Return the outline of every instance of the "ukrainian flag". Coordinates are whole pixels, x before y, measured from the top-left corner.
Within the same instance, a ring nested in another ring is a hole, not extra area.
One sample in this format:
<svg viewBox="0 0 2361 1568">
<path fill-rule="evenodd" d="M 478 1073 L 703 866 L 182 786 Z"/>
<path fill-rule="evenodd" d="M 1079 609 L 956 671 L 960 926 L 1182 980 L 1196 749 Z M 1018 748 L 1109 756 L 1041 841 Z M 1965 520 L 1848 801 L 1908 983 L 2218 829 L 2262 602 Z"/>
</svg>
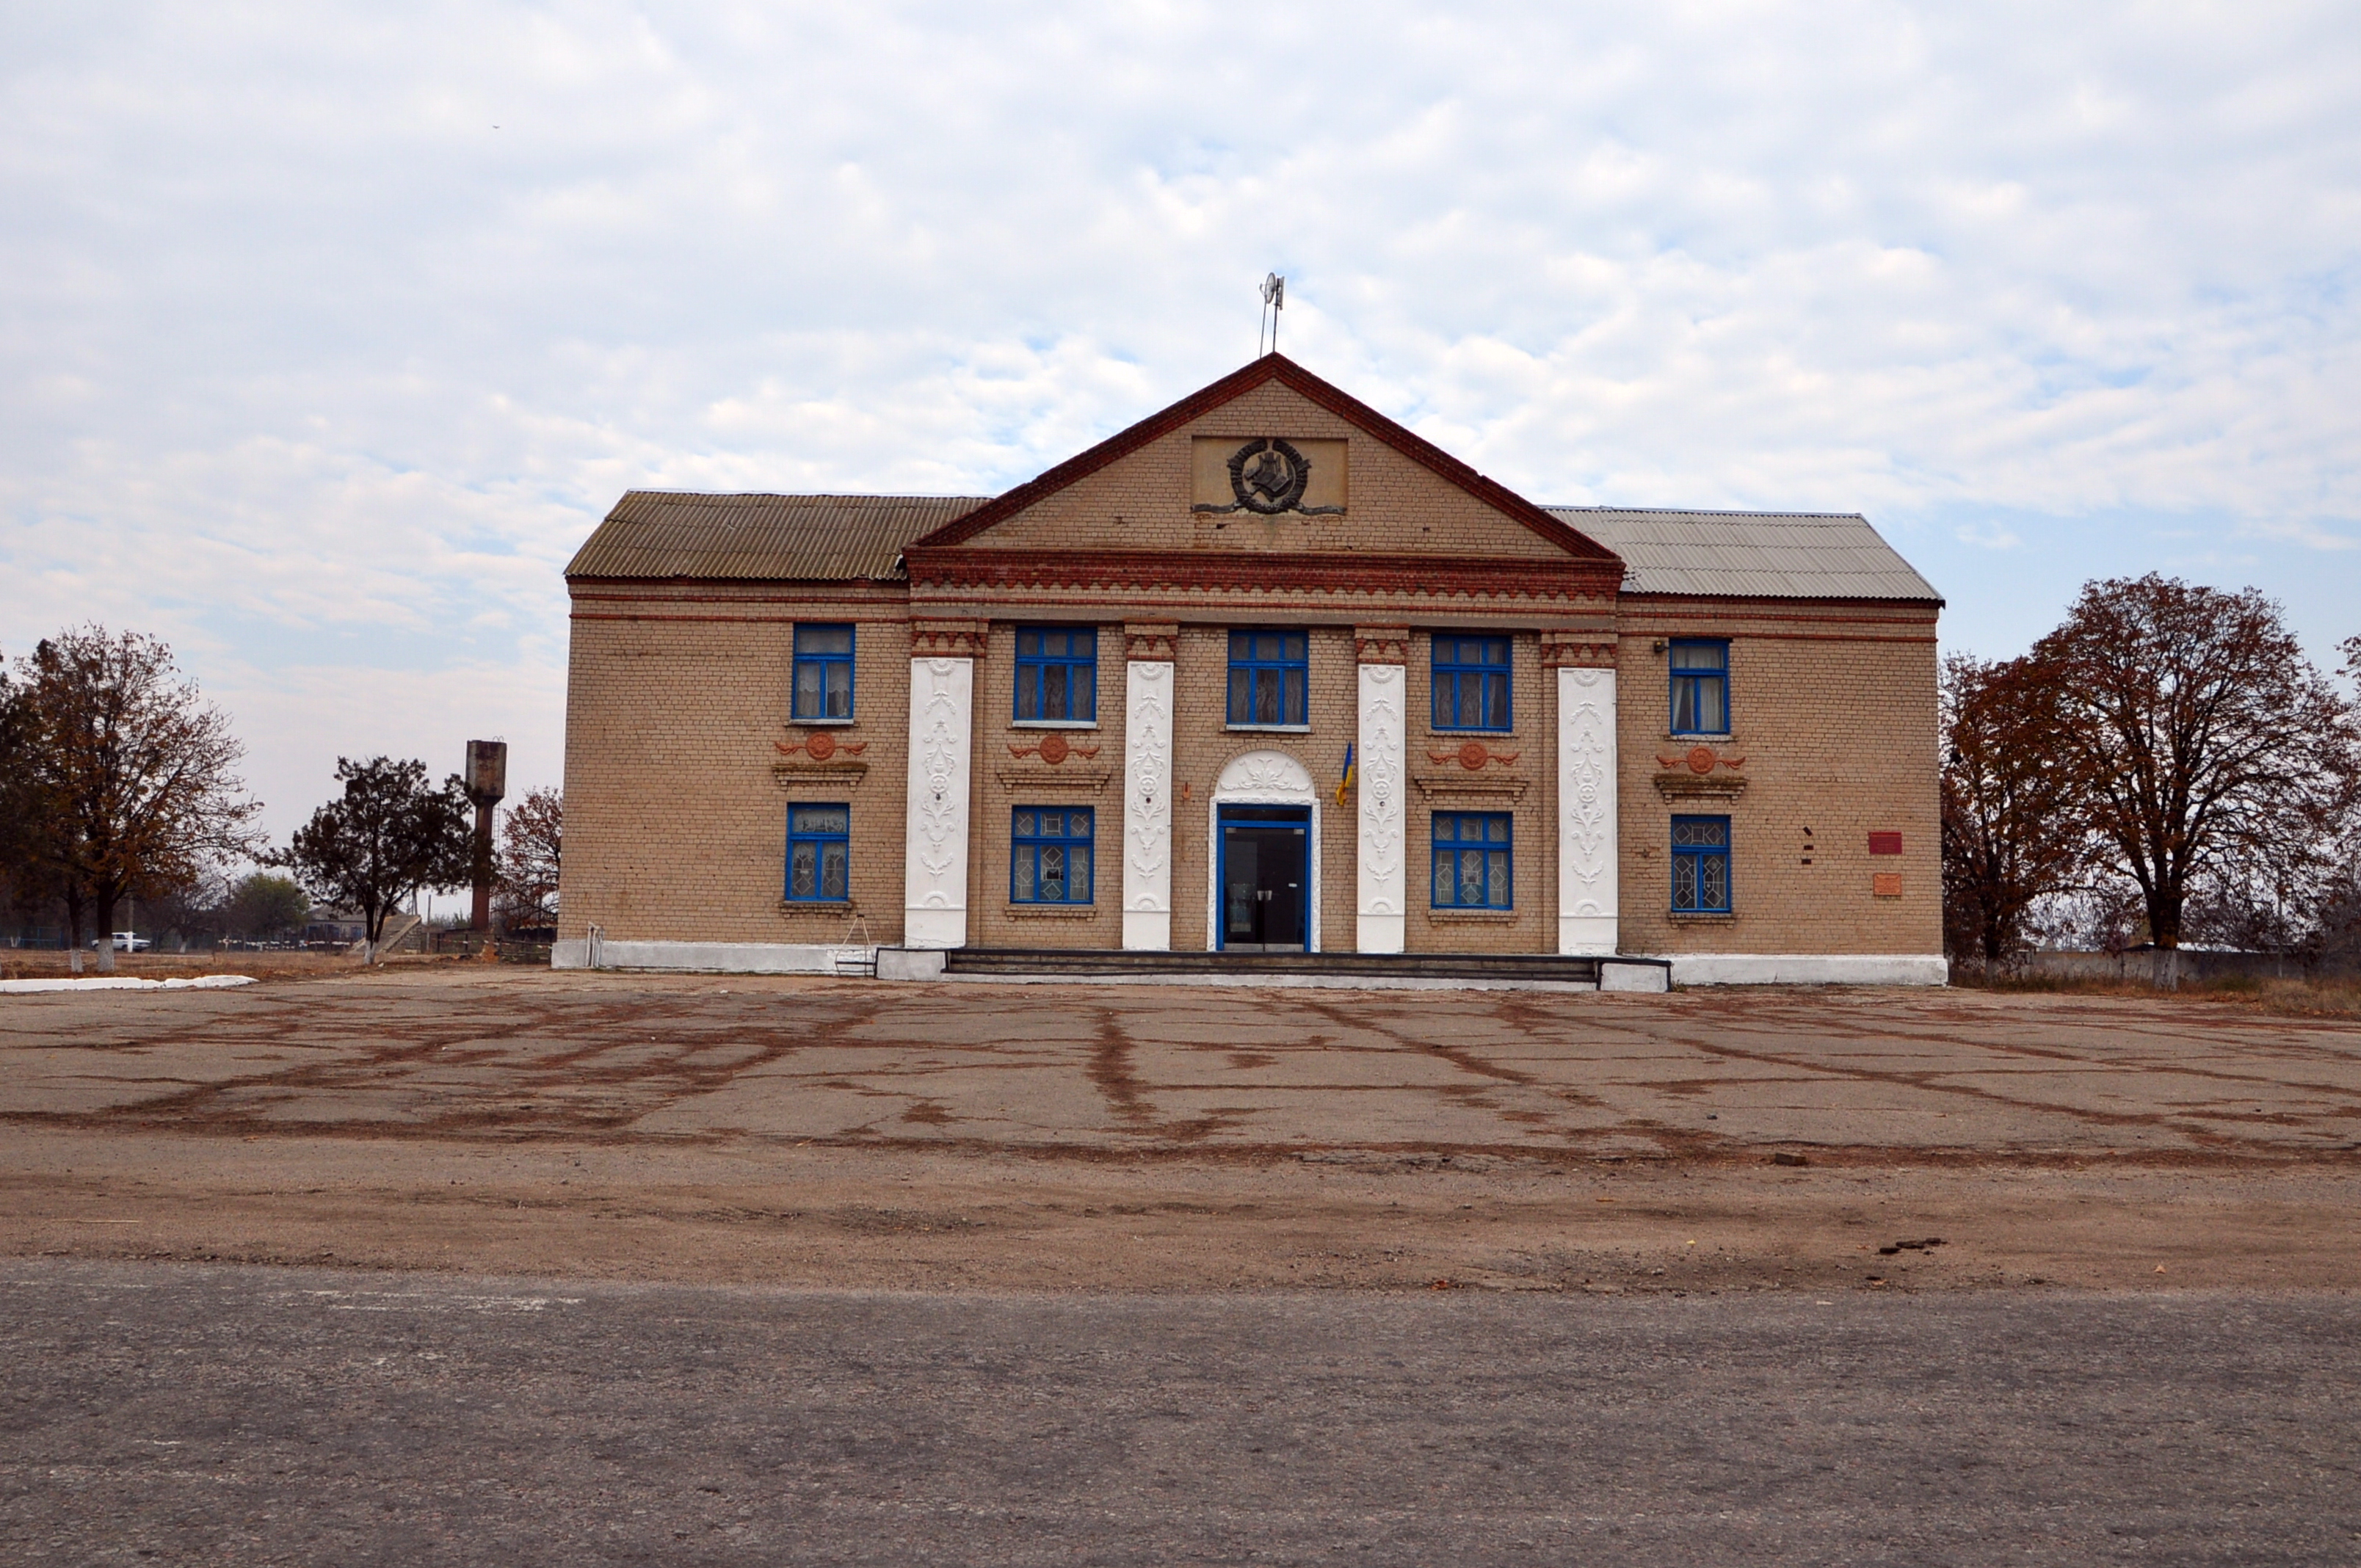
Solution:
<svg viewBox="0 0 2361 1568">
<path fill-rule="evenodd" d="M 1345 805 L 1347 794 L 1356 782 L 1356 771 L 1353 744 L 1347 744 L 1341 777 L 1335 792 L 1335 803 L 1341 808 Z"/>
</svg>

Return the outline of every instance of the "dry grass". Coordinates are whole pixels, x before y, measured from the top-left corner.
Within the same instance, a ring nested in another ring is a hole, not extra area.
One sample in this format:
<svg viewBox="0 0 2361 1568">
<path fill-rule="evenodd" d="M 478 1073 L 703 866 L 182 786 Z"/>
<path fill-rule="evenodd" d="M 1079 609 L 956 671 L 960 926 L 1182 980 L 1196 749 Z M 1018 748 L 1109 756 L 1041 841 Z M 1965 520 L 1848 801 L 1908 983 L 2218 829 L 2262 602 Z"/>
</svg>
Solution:
<svg viewBox="0 0 2361 1568">
<path fill-rule="evenodd" d="M 335 953 L 291 951 L 279 952 L 196 952 L 115 954 L 116 976 L 157 980 L 212 974 L 245 974 L 263 978 L 329 975 L 359 969 L 361 960 Z M 0 949 L 0 979 L 41 979 L 70 976 L 69 954 L 59 949 Z M 84 954 L 82 976 L 97 977 L 96 954 Z"/>
<path fill-rule="evenodd" d="M 2226 976 L 2209 981 L 2186 982 L 2176 991 L 2161 991 L 2137 982 L 2057 976 L 2006 976 L 1986 979 L 1955 971 L 1954 985 L 1998 992 L 2108 995 L 2149 1000 L 2169 997 L 2236 1004 L 2278 1015 L 2361 1019 L 2361 976 L 2302 979 Z"/>
</svg>

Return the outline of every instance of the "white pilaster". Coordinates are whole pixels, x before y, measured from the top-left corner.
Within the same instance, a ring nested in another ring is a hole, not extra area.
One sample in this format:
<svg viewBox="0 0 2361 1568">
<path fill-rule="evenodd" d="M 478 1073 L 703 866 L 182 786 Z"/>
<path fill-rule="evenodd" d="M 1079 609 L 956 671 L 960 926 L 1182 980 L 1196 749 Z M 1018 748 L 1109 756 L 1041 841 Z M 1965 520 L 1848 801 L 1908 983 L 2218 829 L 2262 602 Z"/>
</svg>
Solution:
<svg viewBox="0 0 2361 1568">
<path fill-rule="evenodd" d="M 1569 955 L 1613 954 L 1619 950 L 1616 680 L 1613 670 L 1563 666 L 1557 671 L 1558 725 L 1559 952 Z"/>
<path fill-rule="evenodd" d="M 956 948 L 965 946 L 972 740 L 973 660 L 970 658 L 926 656 L 911 661 L 908 794 L 906 836 L 906 900 L 905 945 L 915 948 Z"/>
<path fill-rule="evenodd" d="M 1122 894 L 1122 946 L 1128 950 L 1170 950 L 1171 944 L 1171 853 L 1173 814 L 1171 798 L 1174 663 L 1168 661 L 1134 660 L 1127 663 Z"/>
<path fill-rule="evenodd" d="M 1400 663 L 1363 663 L 1358 665 L 1356 949 L 1367 953 L 1400 953 L 1405 945 L 1407 884 L 1405 846 L 1407 829 L 1405 666 Z"/>
</svg>

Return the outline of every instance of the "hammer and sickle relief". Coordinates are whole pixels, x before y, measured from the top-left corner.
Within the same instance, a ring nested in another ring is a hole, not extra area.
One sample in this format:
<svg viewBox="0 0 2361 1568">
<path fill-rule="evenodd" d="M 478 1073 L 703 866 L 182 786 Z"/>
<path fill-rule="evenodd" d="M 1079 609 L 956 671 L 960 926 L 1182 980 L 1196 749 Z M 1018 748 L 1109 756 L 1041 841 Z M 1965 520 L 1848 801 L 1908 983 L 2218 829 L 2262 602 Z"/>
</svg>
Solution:
<svg viewBox="0 0 2361 1568">
<path fill-rule="evenodd" d="M 1308 485 L 1310 464 L 1298 448 L 1283 439 L 1265 438 L 1246 443 L 1231 456 L 1228 466 L 1236 504 L 1255 512 L 1269 516 L 1300 506 Z"/>
</svg>

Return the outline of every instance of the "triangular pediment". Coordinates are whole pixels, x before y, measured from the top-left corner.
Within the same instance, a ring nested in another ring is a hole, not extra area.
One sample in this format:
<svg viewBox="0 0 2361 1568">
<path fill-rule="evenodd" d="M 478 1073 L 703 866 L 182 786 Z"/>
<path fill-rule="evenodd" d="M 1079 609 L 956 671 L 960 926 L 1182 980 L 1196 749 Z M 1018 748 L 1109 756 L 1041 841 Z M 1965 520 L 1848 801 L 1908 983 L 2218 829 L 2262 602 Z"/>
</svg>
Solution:
<svg viewBox="0 0 2361 1568">
<path fill-rule="evenodd" d="M 912 543 L 913 554 L 946 550 L 1094 554 L 1178 551 L 1354 557 L 1421 557 L 1615 568 L 1618 558 L 1595 541 L 1282 356 L 1272 353 Z"/>
</svg>

